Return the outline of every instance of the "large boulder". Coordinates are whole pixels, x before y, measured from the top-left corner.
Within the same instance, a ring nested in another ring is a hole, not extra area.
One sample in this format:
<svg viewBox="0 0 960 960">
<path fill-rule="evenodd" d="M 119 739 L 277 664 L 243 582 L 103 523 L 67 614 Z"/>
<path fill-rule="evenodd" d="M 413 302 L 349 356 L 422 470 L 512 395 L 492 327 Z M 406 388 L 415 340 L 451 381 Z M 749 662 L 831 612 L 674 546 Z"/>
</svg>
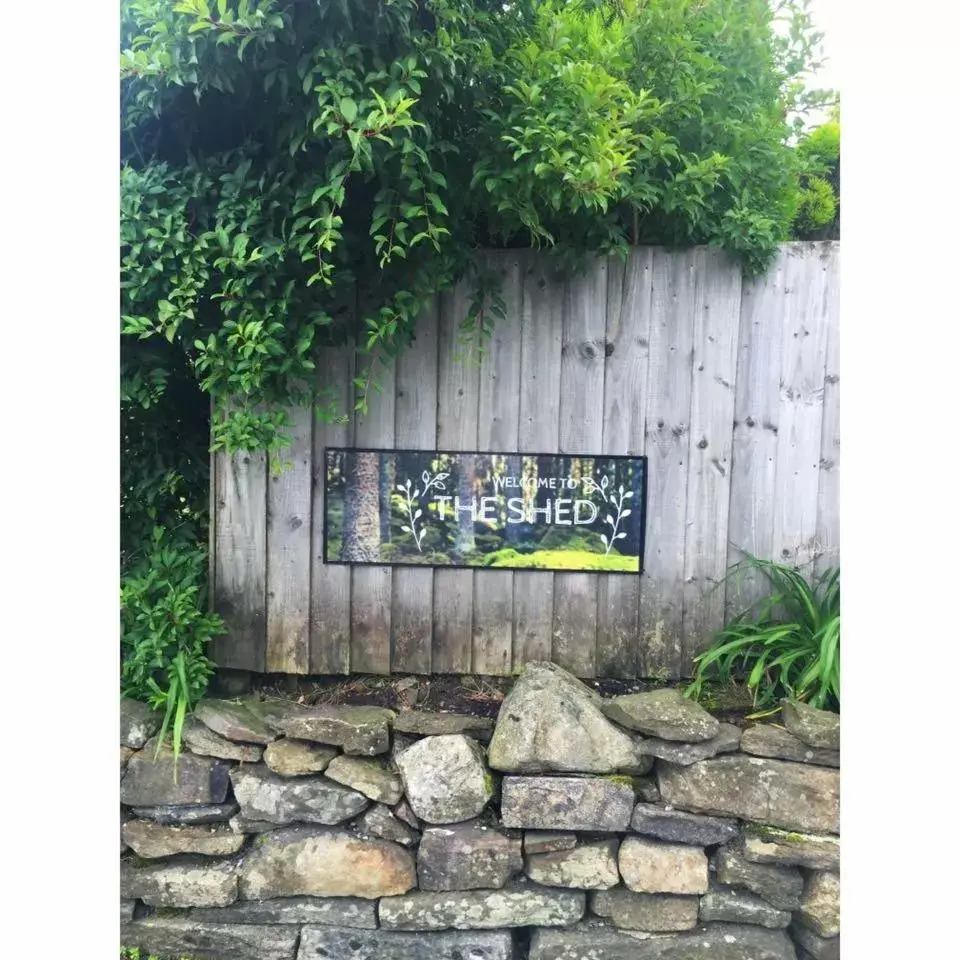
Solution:
<svg viewBox="0 0 960 960">
<path fill-rule="evenodd" d="M 729 753 L 737 750 L 741 740 L 741 730 L 733 724 L 720 723 L 715 737 L 695 743 L 685 743 L 653 738 L 644 739 L 639 747 L 643 754 L 670 763 L 687 766 L 723 753 Z"/>
<path fill-rule="evenodd" d="M 327 778 L 353 789 L 375 801 L 389 805 L 398 803 L 403 794 L 403 787 L 399 777 L 374 760 L 348 756 L 337 756 L 328 766 L 325 772 Z"/>
<path fill-rule="evenodd" d="M 513 960 L 514 954 L 512 938 L 508 931 L 454 932 L 433 933 L 429 938 L 418 934 L 382 930 L 362 931 L 346 928 L 311 927 L 305 926 L 301 938 L 299 957 L 303 960 L 318 958 L 331 958 L 385 960 Z"/>
<path fill-rule="evenodd" d="M 189 911 L 189 920 L 205 923 L 254 924 L 295 924 L 306 923 L 330 926 L 346 926 L 362 929 L 375 929 L 377 925 L 375 901 L 348 897 L 322 897 L 294 896 L 261 901 L 238 901 L 225 907 L 215 908 L 195 908 Z"/>
<path fill-rule="evenodd" d="M 423 891 L 442 891 L 502 888 L 514 874 L 522 869 L 521 841 L 475 821 L 447 826 L 432 827 L 425 830 L 419 846 L 417 859 L 419 886 Z"/>
<path fill-rule="evenodd" d="M 700 813 L 731 816 L 793 830 L 839 834 L 839 774 L 838 770 L 738 755 L 702 761 L 687 767 L 659 763 L 657 772 L 660 794 L 667 804 Z"/>
<path fill-rule="evenodd" d="M 149 859 L 182 854 L 193 854 L 211 856 L 229 856 L 240 851 L 244 842 L 244 836 L 234 833 L 226 824 L 186 826 L 171 826 L 148 820 L 129 820 L 123 823 L 121 830 L 122 840 L 140 857 Z"/>
<path fill-rule="evenodd" d="M 739 824 L 736 820 L 705 816 L 646 803 L 640 803 L 635 807 L 631 820 L 631 829 L 637 833 L 665 841 L 689 844 L 703 847 L 727 843 L 739 834 Z"/>
<path fill-rule="evenodd" d="M 493 779 L 484 761 L 482 748 L 473 740 L 462 735 L 443 735 L 424 738 L 402 753 L 396 760 L 408 801 L 417 817 L 431 824 L 447 824 L 471 819 L 479 815 L 494 793 Z"/>
<path fill-rule="evenodd" d="M 293 704 L 284 704 L 278 708 L 273 708 L 251 697 L 234 701 L 210 699 L 200 700 L 194 709 L 194 716 L 214 732 L 229 740 L 251 744 L 266 745 L 277 739 L 278 734 L 270 722 L 284 711 L 292 708 Z"/>
<path fill-rule="evenodd" d="M 502 784 L 501 815 L 504 826 L 511 828 L 600 832 L 623 832 L 628 828 L 634 804 L 634 793 L 630 783 L 617 778 L 543 777 L 505 777 Z"/>
<path fill-rule="evenodd" d="M 121 897 L 128 899 L 139 899 L 150 906 L 165 907 L 225 906 L 236 900 L 238 893 L 237 864 L 232 861 L 212 861 L 189 857 L 181 857 L 154 864 L 138 865 L 128 861 L 121 861 Z"/>
<path fill-rule="evenodd" d="M 347 832 L 317 827 L 289 827 L 261 835 L 243 861 L 240 876 L 240 897 L 246 901 L 295 896 L 377 898 L 405 893 L 416 885 L 416 870 L 412 854 L 402 847 L 385 841 L 361 839 Z"/>
<path fill-rule="evenodd" d="M 643 773 L 650 769 L 652 761 L 640 752 L 638 739 L 623 731 L 603 715 L 601 698 L 584 684 L 561 668 L 549 663 L 529 663 L 525 668 L 501 706 L 489 750 L 489 762 L 493 769 L 513 773 L 540 773 L 559 772 L 609 774 L 619 771 Z"/>
<path fill-rule="evenodd" d="M 338 751 L 332 747 L 288 738 L 284 738 L 267 745 L 263 755 L 263 759 L 267 767 L 276 774 L 283 776 L 301 776 L 320 773 L 326 770 L 332 760 L 338 756 Z"/>
<path fill-rule="evenodd" d="M 222 804 L 226 798 L 229 786 L 229 766 L 221 760 L 182 753 L 176 763 L 172 751 L 163 748 L 156 754 L 155 743 L 142 750 L 129 760 L 121 782 L 120 802 L 129 806 L 188 805 Z"/>
<path fill-rule="evenodd" d="M 607 717 L 624 727 L 659 739 L 692 743 L 712 739 L 719 732 L 719 721 L 713 717 L 696 702 L 684 696 L 679 689 L 668 688 L 649 692 L 630 694 L 601 701 L 601 708 Z"/>
<path fill-rule="evenodd" d="M 766 826 L 748 825 L 744 832 L 742 854 L 746 860 L 761 864 L 793 865 L 816 870 L 840 871 L 840 837 L 822 836 L 790 832 Z"/>
<path fill-rule="evenodd" d="M 700 919 L 704 922 L 722 922 L 755 924 L 773 929 L 783 929 L 791 923 L 791 913 L 775 908 L 760 897 L 740 889 L 732 888 L 716 887 L 700 898 Z"/>
<path fill-rule="evenodd" d="M 369 807 L 369 800 L 361 794 L 321 777 L 299 778 L 292 779 L 276 775 L 262 765 L 236 768 L 231 775 L 235 796 L 240 805 L 242 818 L 250 820 L 271 822 L 278 825 L 301 822 L 335 825 L 350 819 Z"/>
<path fill-rule="evenodd" d="M 658 933 L 689 930 L 697 927 L 699 900 L 697 896 L 688 896 L 636 893 L 622 887 L 592 893 L 590 904 L 592 912 L 600 917 L 609 918 L 617 928 Z"/>
<path fill-rule="evenodd" d="M 120 698 L 120 746 L 140 750 L 154 734 L 161 728 L 162 716 L 150 708 L 147 704 L 127 698 Z"/>
<path fill-rule="evenodd" d="M 740 744 L 741 751 L 752 755 L 834 767 L 840 767 L 840 758 L 839 751 L 818 749 L 810 746 L 783 728 L 772 724 L 758 724 L 747 729 L 743 734 Z"/>
<path fill-rule="evenodd" d="M 786 700 L 782 702 L 782 718 L 787 731 L 808 745 L 814 748 L 835 751 L 840 751 L 840 719 L 839 714 L 829 711 L 818 709 L 801 702 Z"/>
<path fill-rule="evenodd" d="M 840 935 L 840 877 L 834 873 L 818 871 L 810 874 L 806 881 L 797 918 L 804 925 L 810 928 L 821 938 L 828 939 Z"/>
<path fill-rule="evenodd" d="M 721 884 L 745 887 L 779 910 L 792 911 L 799 908 L 804 879 L 797 868 L 763 864 L 758 864 L 745 860 L 740 851 L 729 845 L 718 851 L 715 858 L 716 876 Z"/>
<path fill-rule="evenodd" d="M 456 713 L 444 713 L 413 710 L 398 713 L 394 718 L 393 727 L 395 732 L 423 736 L 432 736 L 462 733 L 482 742 L 489 741 L 494 728 L 494 721 L 488 718 Z"/>
<path fill-rule="evenodd" d="M 617 864 L 617 852 L 619 841 L 614 838 L 598 842 L 583 844 L 570 850 L 531 855 L 525 858 L 525 873 L 533 881 L 548 886 L 596 890 L 605 890 L 617 885 L 620 880 Z"/>
<path fill-rule="evenodd" d="M 189 920 L 152 916 L 144 919 L 121 924 L 121 941 L 125 946 L 139 948 L 142 956 L 201 957 L 211 960 L 296 960 L 299 927 L 292 925 L 268 925 L 201 923 Z"/>
<path fill-rule="evenodd" d="M 308 708 L 300 708 L 277 720 L 274 726 L 289 737 L 340 747 L 347 755 L 372 756 L 387 753 L 390 745 L 390 726 L 395 713 L 387 709 L 369 706 L 344 706 L 322 705 Z"/>
<path fill-rule="evenodd" d="M 621 844 L 619 851 L 619 870 L 625 885 L 632 891 L 642 893 L 703 894 L 709 889 L 708 860 L 703 850 L 695 847 L 636 837 L 626 837 Z"/>
<path fill-rule="evenodd" d="M 585 892 L 541 887 L 528 883 L 511 885 L 501 890 L 485 890 L 443 893 L 417 892 L 400 897 L 385 897 L 379 904 L 380 927 L 387 929 L 422 931 L 453 929 L 494 929 L 506 927 L 555 926 L 573 923 L 583 916 L 586 906 Z"/>
</svg>

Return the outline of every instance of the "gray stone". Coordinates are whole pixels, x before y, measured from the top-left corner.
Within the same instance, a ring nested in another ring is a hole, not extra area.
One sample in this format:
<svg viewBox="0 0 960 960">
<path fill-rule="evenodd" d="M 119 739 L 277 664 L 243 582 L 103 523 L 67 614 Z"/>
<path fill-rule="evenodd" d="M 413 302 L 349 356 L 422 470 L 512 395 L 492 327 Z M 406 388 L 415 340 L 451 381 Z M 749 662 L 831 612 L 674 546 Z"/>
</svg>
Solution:
<svg viewBox="0 0 960 960">
<path fill-rule="evenodd" d="M 738 755 L 707 760 L 685 767 L 658 763 L 657 774 L 662 799 L 669 805 L 707 814 L 732 816 L 788 829 L 818 833 L 839 833 L 839 772 L 833 769 Z"/>
<path fill-rule="evenodd" d="M 523 836 L 523 853 L 529 855 L 567 850 L 574 848 L 577 842 L 576 834 L 569 832 L 545 831 L 526 831 Z"/>
<path fill-rule="evenodd" d="M 782 704 L 782 718 L 788 731 L 803 742 L 814 748 L 835 751 L 840 751 L 840 716 L 832 711 L 821 710 L 803 703 L 785 700 Z"/>
<path fill-rule="evenodd" d="M 812 930 L 800 923 L 794 923 L 790 929 L 791 933 L 796 944 L 804 950 L 814 960 L 840 960 L 840 937 L 826 938 L 820 937 Z"/>
<path fill-rule="evenodd" d="M 527 665 L 501 706 L 489 751 L 489 763 L 494 770 L 517 773 L 575 772 L 605 774 L 621 771 L 643 774 L 650 769 L 651 760 L 640 753 L 639 740 L 620 729 L 604 716 L 600 697 L 572 675 L 551 663 L 532 663 Z"/>
<path fill-rule="evenodd" d="M 704 922 L 724 922 L 753 924 L 773 929 L 787 928 L 791 921 L 790 912 L 777 909 L 758 896 L 738 889 L 717 887 L 712 889 L 700 899 L 700 919 Z"/>
<path fill-rule="evenodd" d="M 556 777 L 505 777 L 502 784 L 501 813 L 503 824 L 509 828 L 570 830 L 596 832 L 624 832 L 628 827 L 634 804 L 634 794 L 630 785 L 619 780 L 602 778 Z"/>
<path fill-rule="evenodd" d="M 262 759 L 270 770 L 282 776 L 301 776 L 323 772 L 338 754 L 336 748 L 288 738 L 284 738 L 267 745 Z"/>
<path fill-rule="evenodd" d="M 723 753 L 729 753 L 737 750 L 741 740 L 741 730 L 733 724 L 721 723 L 717 735 L 708 740 L 690 744 L 650 738 L 643 740 L 639 748 L 642 753 L 673 764 L 687 766 Z"/>
<path fill-rule="evenodd" d="M 202 861 L 198 858 L 182 857 L 154 864 L 135 865 L 129 861 L 121 861 L 121 897 L 128 899 L 138 899 L 151 906 L 165 907 L 225 906 L 237 899 L 238 888 L 237 867 L 234 861 Z"/>
<path fill-rule="evenodd" d="M 359 931 L 351 929 L 317 928 L 306 926 L 302 933 L 298 960 L 426 960 L 513 960 L 514 954 L 511 935 L 507 931 L 455 932 L 433 933 L 428 938 L 419 934 L 380 930 L 372 931 Z"/>
<path fill-rule="evenodd" d="M 783 728 L 772 724 L 757 724 L 744 731 L 740 745 L 741 751 L 757 756 L 783 759 L 798 762 L 835 767 L 840 767 L 840 751 L 819 749 L 811 747 Z"/>
<path fill-rule="evenodd" d="M 818 871 L 808 875 L 804 889 L 797 918 L 799 922 L 813 930 L 820 938 L 829 939 L 840 935 L 840 877 L 834 873 Z"/>
<path fill-rule="evenodd" d="M 533 881 L 547 886 L 599 890 L 605 890 L 617 885 L 620 880 L 617 864 L 617 850 L 620 842 L 614 838 L 599 842 L 580 845 L 571 850 L 526 856 L 524 867 L 526 875 Z"/>
<path fill-rule="evenodd" d="M 634 779 L 634 789 L 638 800 L 649 803 L 656 803 L 660 801 L 661 797 L 656 782 L 651 778 L 639 777 Z"/>
<path fill-rule="evenodd" d="M 235 796 L 240 805 L 241 816 L 250 820 L 268 821 L 279 825 L 300 822 L 334 825 L 350 819 L 365 810 L 370 802 L 361 794 L 321 777 L 299 778 L 285 778 L 272 773 L 264 765 L 237 768 L 231 774 Z"/>
<path fill-rule="evenodd" d="M 227 739 L 214 732 L 193 716 L 186 718 L 183 729 L 183 742 L 193 754 L 251 763 L 259 762 L 263 754 L 263 748 L 257 745 L 237 743 Z"/>
<path fill-rule="evenodd" d="M 770 827 L 749 825 L 745 828 L 742 853 L 745 859 L 754 863 L 792 865 L 818 870 L 840 871 L 840 838 L 835 836 L 822 836 L 790 832 Z"/>
<path fill-rule="evenodd" d="M 346 897 L 319 897 L 297 896 L 261 901 L 238 901 L 226 907 L 216 908 L 194 908 L 189 913 L 189 920 L 210 923 L 255 924 L 292 924 L 307 923 L 331 926 L 346 926 L 363 929 L 373 929 L 377 928 L 376 905 L 375 901 Z"/>
<path fill-rule="evenodd" d="M 635 808 L 631 820 L 631 828 L 635 832 L 667 841 L 696 845 L 701 847 L 722 844 L 734 839 L 739 834 L 739 823 L 735 820 L 704 816 L 640 802 Z"/>
<path fill-rule="evenodd" d="M 310 896 L 358 897 L 368 899 L 405 893 L 416 885 L 416 871 L 413 856 L 401 846 L 386 841 L 361 839 L 348 832 L 316 827 L 291 827 L 261 835 L 243 861 L 240 876 L 240 898 L 247 900 L 263 900 L 277 897 Z"/>
<path fill-rule="evenodd" d="M 357 826 L 361 833 L 381 839 L 392 841 L 408 847 L 413 845 L 419 840 L 419 833 L 395 816 L 389 808 L 381 804 L 377 804 L 366 811 L 357 822 Z"/>
<path fill-rule="evenodd" d="M 379 904 L 380 926 L 385 929 L 424 931 L 450 929 L 493 929 L 507 927 L 566 925 L 582 918 L 586 907 L 586 894 L 581 891 L 562 890 L 517 883 L 500 890 L 440 893 L 416 892 L 400 897 L 385 897 Z"/>
<path fill-rule="evenodd" d="M 631 694 L 601 701 L 601 707 L 607 717 L 624 727 L 659 739 L 692 743 L 709 740 L 718 735 L 719 721 L 713 717 L 696 702 L 684 696 L 680 689 L 668 688 L 648 692 Z"/>
<path fill-rule="evenodd" d="M 484 761 L 482 749 L 476 742 L 462 735 L 444 735 L 424 738 L 404 752 L 397 760 L 407 799 L 417 817 L 431 824 L 444 824 L 467 820 L 478 816 L 494 793 L 493 779 Z"/>
<path fill-rule="evenodd" d="M 323 705 L 299 709 L 276 722 L 276 727 L 289 737 L 341 747 L 347 755 L 372 756 L 387 753 L 390 745 L 390 725 L 394 716 L 392 711 L 382 708 L 366 706 L 340 706 Z"/>
<path fill-rule="evenodd" d="M 345 756 L 338 756 L 331 761 L 325 772 L 327 778 L 349 787 L 375 801 L 389 805 L 399 802 L 403 795 L 403 786 L 399 777 L 374 760 Z"/>
<path fill-rule="evenodd" d="M 120 769 L 121 777 L 127 765 L 132 756 L 134 756 L 137 751 L 129 747 L 121 746 L 120 749 Z"/>
<path fill-rule="evenodd" d="M 176 957 L 186 956 L 216 960 L 295 960 L 298 938 L 298 926 L 196 923 L 192 921 L 155 916 L 121 925 L 121 942 L 126 946 L 140 948 L 142 955 Z"/>
<path fill-rule="evenodd" d="M 183 825 L 204 824 L 228 821 L 240 808 L 234 801 L 221 804 L 179 805 L 135 806 L 131 810 L 137 818 L 152 820 L 162 824 Z"/>
<path fill-rule="evenodd" d="M 603 929 L 592 925 L 566 930 L 536 930 L 532 936 L 529 960 L 796 960 L 795 950 L 785 932 L 768 930 L 760 927 L 729 924 L 716 924 L 669 936 L 641 939 L 630 933 L 612 928 Z"/>
<path fill-rule="evenodd" d="M 121 697 L 120 704 L 120 745 L 137 750 L 141 749 L 147 742 L 160 728 L 163 717 L 143 702 Z"/>
<path fill-rule="evenodd" d="M 270 721 L 278 715 L 278 708 L 271 708 L 251 696 L 233 701 L 213 699 L 200 700 L 194 709 L 194 715 L 212 731 L 229 740 L 253 744 L 266 745 L 277 739 L 278 734 Z M 293 705 L 284 704 L 280 709 L 284 711 L 292 709 Z"/>
<path fill-rule="evenodd" d="M 121 922 L 133 920 L 136 908 L 137 901 L 132 899 L 120 899 L 120 918 Z"/>
<path fill-rule="evenodd" d="M 420 890 L 443 891 L 502 888 L 523 866 L 520 838 L 509 838 L 497 830 L 484 826 L 477 821 L 430 828 L 424 831 L 418 851 L 417 863 Z"/>
<path fill-rule="evenodd" d="M 689 930 L 697 927 L 699 899 L 695 896 L 636 893 L 622 887 L 605 891 L 597 891 L 591 895 L 590 905 L 593 912 L 601 917 L 609 918 L 617 928 L 659 933 Z"/>
<path fill-rule="evenodd" d="M 778 909 L 792 911 L 799 908 L 804 879 L 797 868 L 752 863 L 744 859 L 739 851 L 731 847 L 724 847 L 716 853 L 715 860 L 717 879 L 722 884 L 745 887 Z"/>
<path fill-rule="evenodd" d="M 222 804 L 226 798 L 229 786 L 229 766 L 221 760 L 184 754 L 174 763 L 172 751 L 163 748 L 157 756 L 153 747 L 141 751 L 129 760 L 121 782 L 120 793 L 121 803 L 131 806 L 188 805 Z"/>
<path fill-rule="evenodd" d="M 252 820 L 238 815 L 231 818 L 229 822 L 230 829 L 235 833 L 247 835 L 269 832 L 278 828 L 278 824 L 272 822 L 257 820 Z"/>
<path fill-rule="evenodd" d="M 619 870 L 625 884 L 632 891 L 642 893 L 699 894 L 707 892 L 709 884 L 708 860 L 702 849 L 682 844 L 674 844 L 632 836 L 624 839 L 619 848 Z"/>
<path fill-rule="evenodd" d="M 211 825 L 179 826 L 161 824 L 151 820 L 128 820 L 122 826 L 122 840 L 142 858 L 155 858 L 181 854 L 194 854 L 210 856 L 228 856 L 238 852 L 244 844 L 244 837 L 233 832 L 228 826 L 219 824 Z"/>
<path fill-rule="evenodd" d="M 404 711 L 397 714 L 393 722 L 394 732 L 430 736 L 463 733 L 483 742 L 489 741 L 494 728 L 493 719 L 465 714 L 418 711 Z"/>
<path fill-rule="evenodd" d="M 393 810 L 394 815 L 414 829 L 419 831 L 421 827 L 420 821 L 413 811 L 406 799 L 400 801 Z"/>
</svg>

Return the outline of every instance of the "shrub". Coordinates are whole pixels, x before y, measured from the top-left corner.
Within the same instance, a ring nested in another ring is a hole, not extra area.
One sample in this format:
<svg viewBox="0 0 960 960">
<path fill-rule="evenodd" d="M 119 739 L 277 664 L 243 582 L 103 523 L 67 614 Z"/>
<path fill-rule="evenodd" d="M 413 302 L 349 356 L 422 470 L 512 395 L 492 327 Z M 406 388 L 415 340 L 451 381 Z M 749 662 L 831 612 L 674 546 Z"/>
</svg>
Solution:
<svg viewBox="0 0 960 960">
<path fill-rule="evenodd" d="M 817 707 L 840 707 L 840 601 L 839 568 L 832 568 L 808 582 L 797 569 L 750 556 L 732 569 L 727 580 L 751 571 L 760 575 L 769 587 L 769 592 L 737 615 L 717 634 L 708 650 L 695 659 L 695 677 L 685 693 L 698 697 L 711 676 L 725 682 L 744 677 L 758 707 L 774 705 L 783 697 L 806 701 Z"/>
</svg>

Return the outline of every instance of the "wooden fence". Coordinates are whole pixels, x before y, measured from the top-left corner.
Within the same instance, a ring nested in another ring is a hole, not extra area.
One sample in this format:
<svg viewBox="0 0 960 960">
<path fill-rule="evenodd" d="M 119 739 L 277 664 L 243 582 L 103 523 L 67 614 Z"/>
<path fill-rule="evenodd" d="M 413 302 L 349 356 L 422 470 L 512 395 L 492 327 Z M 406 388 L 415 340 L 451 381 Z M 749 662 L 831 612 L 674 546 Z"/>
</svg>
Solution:
<svg viewBox="0 0 960 960">
<path fill-rule="evenodd" d="M 626 261 L 599 258 L 585 276 L 555 276 L 544 258 L 528 251 L 496 252 L 490 257 L 503 274 L 507 318 L 498 324 L 479 365 L 459 361 L 458 324 L 466 314 L 469 292 L 464 286 L 441 296 L 418 324 L 415 344 L 384 371 L 368 415 L 344 425 L 327 425 L 298 410 L 289 468 L 273 477 L 263 455 L 214 456 L 212 481 L 214 597 L 230 632 L 216 644 L 215 658 L 222 667 L 274 673 L 509 673 L 529 659 L 551 659 L 582 676 L 687 676 L 693 659 L 741 597 L 723 576 L 741 550 L 818 569 L 838 562 L 839 402 L 838 313 L 839 243 L 787 243 L 765 277 L 747 281 L 724 254 L 704 247 L 678 252 L 636 247 Z M 641 576 L 326 565 L 322 560 L 324 446 L 352 445 L 384 448 L 646 454 L 649 460 L 645 571 Z M 321 357 L 320 380 L 335 387 L 343 409 L 351 409 L 352 351 L 338 350 Z"/>
</svg>

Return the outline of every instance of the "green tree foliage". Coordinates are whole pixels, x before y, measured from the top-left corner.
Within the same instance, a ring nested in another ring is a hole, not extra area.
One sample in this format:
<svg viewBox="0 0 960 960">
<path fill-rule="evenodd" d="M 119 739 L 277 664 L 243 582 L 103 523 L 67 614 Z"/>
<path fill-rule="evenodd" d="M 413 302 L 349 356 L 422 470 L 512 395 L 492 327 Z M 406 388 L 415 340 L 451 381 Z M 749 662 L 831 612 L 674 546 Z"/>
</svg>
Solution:
<svg viewBox="0 0 960 960">
<path fill-rule="evenodd" d="M 794 219 L 794 232 L 801 239 L 820 237 L 839 226 L 840 154 L 840 132 L 839 111 L 835 109 L 833 119 L 813 130 L 798 141 L 796 153 L 800 166 L 800 173 L 796 212 Z"/>
</svg>

